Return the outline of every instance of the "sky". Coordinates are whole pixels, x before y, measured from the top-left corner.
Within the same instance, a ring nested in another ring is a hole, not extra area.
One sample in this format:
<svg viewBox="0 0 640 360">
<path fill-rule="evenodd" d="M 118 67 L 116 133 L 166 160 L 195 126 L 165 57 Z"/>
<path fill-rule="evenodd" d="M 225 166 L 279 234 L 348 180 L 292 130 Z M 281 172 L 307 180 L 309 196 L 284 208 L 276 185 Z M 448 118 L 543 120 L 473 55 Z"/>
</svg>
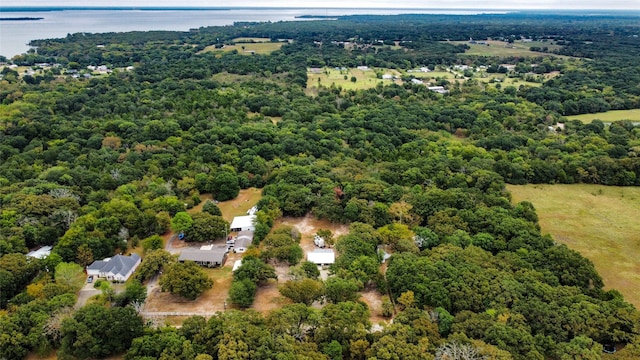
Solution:
<svg viewBox="0 0 640 360">
<path fill-rule="evenodd" d="M 267 1 L 253 0 L 226 0 L 222 1 L 192 0 L 187 1 L 167 0 L 102 0 L 98 1 L 74 0 L 1 0 L 0 6 L 39 6 L 43 7 L 58 6 L 111 6 L 138 7 L 151 6 L 155 7 L 164 6 L 191 7 L 277 7 L 358 8 L 452 8 L 479 9 L 603 9 L 607 10 L 622 9 L 629 9 L 636 10 L 640 9 L 640 0 L 486 0 L 482 1 L 464 0 L 442 0 L 438 1 L 402 0 L 310 0 L 271 0 Z"/>
</svg>

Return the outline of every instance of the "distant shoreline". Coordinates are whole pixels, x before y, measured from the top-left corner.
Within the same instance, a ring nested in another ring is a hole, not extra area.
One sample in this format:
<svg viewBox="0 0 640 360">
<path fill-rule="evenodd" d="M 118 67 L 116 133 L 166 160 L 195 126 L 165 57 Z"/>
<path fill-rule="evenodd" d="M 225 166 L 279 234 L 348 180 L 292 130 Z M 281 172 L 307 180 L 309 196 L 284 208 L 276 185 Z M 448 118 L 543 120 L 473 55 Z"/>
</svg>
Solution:
<svg viewBox="0 0 640 360">
<path fill-rule="evenodd" d="M 2 17 L 1 16 L 0 21 L 35 21 L 45 19 L 42 17 Z"/>
</svg>

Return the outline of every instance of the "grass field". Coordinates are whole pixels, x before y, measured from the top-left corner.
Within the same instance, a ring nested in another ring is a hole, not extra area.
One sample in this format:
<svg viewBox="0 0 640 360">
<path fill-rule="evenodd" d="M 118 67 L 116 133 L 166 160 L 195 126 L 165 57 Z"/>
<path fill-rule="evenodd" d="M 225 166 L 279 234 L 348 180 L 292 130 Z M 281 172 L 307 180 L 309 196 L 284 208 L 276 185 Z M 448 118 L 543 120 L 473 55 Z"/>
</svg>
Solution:
<svg viewBox="0 0 640 360">
<path fill-rule="evenodd" d="M 613 187 L 581 184 L 579 185 L 541 185 L 507 186 L 508 190 L 512 193 L 514 203 L 526 200 L 531 202 L 537 211 L 543 233 L 550 233 L 555 240 L 579 252 L 594 263 L 603 280 L 607 289 L 618 289 L 624 296 L 627 301 L 640 308 L 640 225 L 638 214 L 640 214 L 640 187 Z"/>
<path fill-rule="evenodd" d="M 538 46 L 542 47 L 546 46 L 551 49 L 558 48 L 558 46 L 544 43 L 533 43 L 515 42 L 509 47 L 507 42 L 490 40 L 485 42 L 489 45 L 483 44 L 471 44 L 467 41 L 452 41 L 453 44 L 466 44 L 471 48 L 461 55 L 489 56 L 508 57 L 506 56 L 527 57 L 552 56 L 563 58 L 569 58 L 566 56 L 558 55 L 550 53 L 535 52 L 528 49 L 533 46 Z"/>
<path fill-rule="evenodd" d="M 579 120 L 585 123 L 589 123 L 594 120 L 598 119 L 604 122 L 611 122 L 615 121 L 628 120 L 636 122 L 640 122 L 640 109 L 633 109 L 629 110 L 612 110 L 607 112 L 591 114 L 586 114 L 571 116 L 566 117 L 571 120 Z"/>
<path fill-rule="evenodd" d="M 206 47 L 202 52 L 220 52 L 218 53 L 229 52 L 236 50 L 240 54 L 246 55 L 263 54 L 269 54 L 281 48 L 284 43 L 278 42 L 258 42 L 254 43 L 241 43 L 234 45 L 225 45 L 222 49 L 217 49 L 214 45 Z"/>
<path fill-rule="evenodd" d="M 231 200 L 218 203 L 218 206 L 223 214 L 223 218 L 228 221 L 231 222 L 235 216 L 241 216 L 246 215 L 246 212 L 260 200 L 262 196 L 262 189 L 252 188 L 247 189 L 242 189 L 237 197 Z"/>
<path fill-rule="evenodd" d="M 344 70 L 338 70 L 331 68 L 323 68 L 321 73 L 310 72 L 307 73 L 308 78 L 307 89 L 318 88 L 319 84 L 323 86 L 328 87 L 334 84 L 341 87 L 346 90 L 353 89 L 353 90 L 362 89 L 367 89 L 375 87 L 378 83 L 391 84 L 394 80 L 386 80 L 378 79 L 376 75 L 376 71 L 372 69 L 365 71 L 352 68 Z M 401 75 L 398 71 L 390 69 L 382 69 L 384 74 L 389 74 L 399 76 Z M 356 82 L 351 82 L 351 77 L 356 77 Z"/>
</svg>

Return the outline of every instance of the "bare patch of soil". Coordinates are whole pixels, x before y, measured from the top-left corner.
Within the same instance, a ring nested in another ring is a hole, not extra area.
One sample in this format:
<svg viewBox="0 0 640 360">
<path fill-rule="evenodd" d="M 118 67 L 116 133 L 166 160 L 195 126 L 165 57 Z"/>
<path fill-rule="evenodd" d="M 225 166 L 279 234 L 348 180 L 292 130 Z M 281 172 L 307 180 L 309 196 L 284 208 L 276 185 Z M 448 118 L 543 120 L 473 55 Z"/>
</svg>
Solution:
<svg viewBox="0 0 640 360">
<path fill-rule="evenodd" d="M 300 245 L 306 254 L 308 252 L 314 250 L 315 246 L 313 242 L 313 236 L 321 229 L 327 229 L 331 231 L 335 240 L 339 236 L 344 235 L 348 233 L 348 226 L 344 224 L 339 224 L 333 223 L 327 220 L 322 220 L 316 219 L 312 214 L 307 214 L 306 216 L 297 218 L 291 217 L 284 217 L 277 222 L 275 226 L 292 226 L 298 229 L 301 234 L 301 238 Z"/>
<path fill-rule="evenodd" d="M 382 315 L 382 295 L 375 289 L 365 289 L 361 294 L 360 300 L 364 302 L 369 306 L 370 314 L 370 321 L 375 324 L 378 323 L 388 323 L 389 319 L 383 316 Z"/>
<path fill-rule="evenodd" d="M 290 266 L 282 264 L 274 265 L 278 279 L 276 280 L 271 280 L 267 285 L 261 286 L 258 288 L 252 308 L 264 314 L 268 313 L 270 311 L 280 308 L 284 305 L 292 303 L 291 301 L 280 294 L 278 290 L 278 285 L 283 283 L 289 280 L 288 274 Z"/>
</svg>

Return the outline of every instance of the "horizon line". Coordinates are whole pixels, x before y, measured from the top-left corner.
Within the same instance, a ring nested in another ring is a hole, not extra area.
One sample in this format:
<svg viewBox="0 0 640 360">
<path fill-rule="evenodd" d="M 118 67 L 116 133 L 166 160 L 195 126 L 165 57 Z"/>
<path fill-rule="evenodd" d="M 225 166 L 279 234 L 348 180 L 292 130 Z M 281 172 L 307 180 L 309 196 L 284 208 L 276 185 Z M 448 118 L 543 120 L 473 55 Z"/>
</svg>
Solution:
<svg viewBox="0 0 640 360">
<path fill-rule="evenodd" d="M 156 10 L 160 9 L 175 10 L 201 10 L 205 9 L 210 10 L 254 9 L 333 9 L 356 10 L 454 10 L 458 11 L 463 10 L 472 10 L 477 11 L 481 10 L 496 11 L 596 11 L 621 11 L 636 10 L 640 12 L 637 8 L 617 8 L 613 9 L 593 8 L 565 8 L 561 9 L 555 8 L 512 8 L 498 7 L 494 8 L 480 7 L 382 7 L 340 7 L 332 6 L 328 7 L 314 6 L 227 6 L 223 7 L 219 6 L 95 6 L 91 5 L 81 6 L 56 5 L 46 6 L 24 6 L 18 5 L 0 6 L 0 11 L 6 9 L 63 9 L 67 10 L 82 9 L 92 9 L 96 10 L 103 9 L 115 9 L 130 10 L 151 9 Z"/>
</svg>

